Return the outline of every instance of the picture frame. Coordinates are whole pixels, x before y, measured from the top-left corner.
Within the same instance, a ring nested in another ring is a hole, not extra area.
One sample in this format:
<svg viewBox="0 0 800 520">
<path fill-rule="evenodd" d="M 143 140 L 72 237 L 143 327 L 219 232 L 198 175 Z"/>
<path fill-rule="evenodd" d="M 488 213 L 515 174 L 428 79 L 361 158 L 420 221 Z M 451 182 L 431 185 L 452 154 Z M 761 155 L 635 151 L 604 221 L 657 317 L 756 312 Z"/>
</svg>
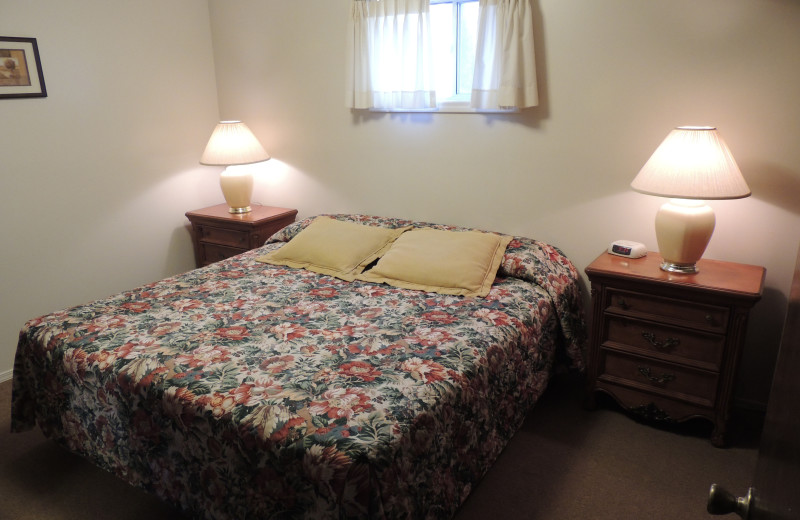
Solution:
<svg viewBox="0 0 800 520">
<path fill-rule="evenodd" d="M 36 38 L 12 37 L 0 36 L 0 98 L 46 97 L 47 95 Z"/>
</svg>

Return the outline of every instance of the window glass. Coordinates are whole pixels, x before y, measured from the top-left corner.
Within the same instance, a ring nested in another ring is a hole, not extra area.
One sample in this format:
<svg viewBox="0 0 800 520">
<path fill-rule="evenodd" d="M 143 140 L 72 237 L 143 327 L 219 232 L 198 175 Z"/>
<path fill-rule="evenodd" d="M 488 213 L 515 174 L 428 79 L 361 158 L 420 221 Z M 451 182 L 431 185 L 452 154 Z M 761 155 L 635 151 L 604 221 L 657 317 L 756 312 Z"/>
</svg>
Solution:
<svg viewBox="0 0 800 520">
<path fill-rule="evenodd" d="M 478 21 L 478 0 L 473 0 L 434 2 L 430 7 L 431 28 L 436 78 L 436 94 L 438 102 L 457 101 L 468 101 L 472 88 Z"/>
<path fill-rule="evenodd" d="M 476 44 L 478 24 L 478 9 L 479 5 L 477 1 L 471 1 L 458 4 L 458 29 L 457 90 L 457 94 L 469 95 L 471 93 L 476 51 Z"/>
<path fill-rule="evenodd" d="M 435 70 L 435 80 L 437 99 L 443 100 L 448 99 L 455 95 L 456 62 L 455 55 L 455 45 L 453 17 L 453 7 L 451 3 L 438 3 L 430 6 L 430 14 Z"/>
</svg>

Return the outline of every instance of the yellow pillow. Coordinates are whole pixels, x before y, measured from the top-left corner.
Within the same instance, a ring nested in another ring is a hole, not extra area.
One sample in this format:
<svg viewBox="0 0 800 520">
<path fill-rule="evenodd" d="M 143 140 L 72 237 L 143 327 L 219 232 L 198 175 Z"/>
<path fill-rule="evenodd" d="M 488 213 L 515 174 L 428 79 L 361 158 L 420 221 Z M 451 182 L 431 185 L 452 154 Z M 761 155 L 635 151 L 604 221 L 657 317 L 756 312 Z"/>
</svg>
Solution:
<svg viewBox="0 0 800 520">
<path fill-rule="evenodd" d="M 317 217 L 314 221 L 281 248 L 255 259 L 260 262 L 297 268 L 303 268 L 319 273 L 333 276 L 350 281 L 370 263 L 376 259 L 391 245 L 393 241 L 410 227 L 391 229 L 341 221 L 328 217 Z"/>
<path fill-rule="evenodd" d="M 512 237 L 474 231 L 449 231 L 429 229 L 416 229 L 407 232 L 398 238 L 372 269 L 357 276 L 358 280 L 388 284 L 398 287 L 447 294 L 470 296 L 486 296 L 490 290 L 506 248 Z"/>
</svg>

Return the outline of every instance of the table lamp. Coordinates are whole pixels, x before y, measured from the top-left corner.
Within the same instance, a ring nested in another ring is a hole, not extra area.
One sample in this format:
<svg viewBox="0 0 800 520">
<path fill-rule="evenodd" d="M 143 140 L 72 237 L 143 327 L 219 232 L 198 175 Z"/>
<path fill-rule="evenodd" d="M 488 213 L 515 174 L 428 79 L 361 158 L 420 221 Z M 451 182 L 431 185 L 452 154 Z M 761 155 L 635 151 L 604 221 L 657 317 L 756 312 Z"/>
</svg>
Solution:
<svg viewBox="0 0 800 520">
<path fill-rule="evenodd" d="M 673 129 L 652 155 L 631 183 L 632 188 L 640 193 L 671 198 L 658 210 L 655 221 L 657 241 L 660 253 L 664 260 L 660 268 L 666 271 L 680 273 L 698 273 L 696 263 L 701 258 L 712 235 L 715 225 L 714 213 L 704 200 L 734 199 L 747 197 L 751 193 L 729 149 L 714 127 L 685 126 Z"/>
<path fill-rule="evenodd" d="M 247 126 L 240 121 L 222 121 L 215 127 L 199 163 L 206 165 L 227 166 L 220 176 L 220 185 L 229 208 L 229 212 L 235 214 L 247 213 L 251 211 L 250 203 L 253 187 L 253 180 L 252 175 L 246 168 L 231 168 L 231 166 L 244 165 L 262 162 L 271 158 Z"/>
</svg>

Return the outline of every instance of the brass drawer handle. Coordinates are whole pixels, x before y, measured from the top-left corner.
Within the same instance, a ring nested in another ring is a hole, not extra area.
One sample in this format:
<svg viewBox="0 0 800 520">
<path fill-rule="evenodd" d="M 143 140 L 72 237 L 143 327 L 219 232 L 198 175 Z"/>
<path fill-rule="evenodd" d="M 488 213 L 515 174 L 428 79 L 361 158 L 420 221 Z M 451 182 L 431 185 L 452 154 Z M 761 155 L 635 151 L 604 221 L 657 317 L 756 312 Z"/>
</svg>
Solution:
<svg viewBox="0 0 800 520">
<path fill-rule="evenodd" d="M 646 332 L 642 332 L 642 336 L 653 346 L 658 350 L 663 351 L 669 350 L 679 345 L 680 343 L 680 339 L 671 337 L 667 337 L 664 341 L 659 341 L 654 333 L 644 331 Z"/>
<path fill-rule="evenodd" d="M 661 377 L 657 377 L 652 375 L 649 367 L 638 366 L 638 371 L 646 378 L 652 383 L 659 385 L 663 385 L 674 380 L 675 380 L 675 374 L 663 373 Z"/>
</svg>

